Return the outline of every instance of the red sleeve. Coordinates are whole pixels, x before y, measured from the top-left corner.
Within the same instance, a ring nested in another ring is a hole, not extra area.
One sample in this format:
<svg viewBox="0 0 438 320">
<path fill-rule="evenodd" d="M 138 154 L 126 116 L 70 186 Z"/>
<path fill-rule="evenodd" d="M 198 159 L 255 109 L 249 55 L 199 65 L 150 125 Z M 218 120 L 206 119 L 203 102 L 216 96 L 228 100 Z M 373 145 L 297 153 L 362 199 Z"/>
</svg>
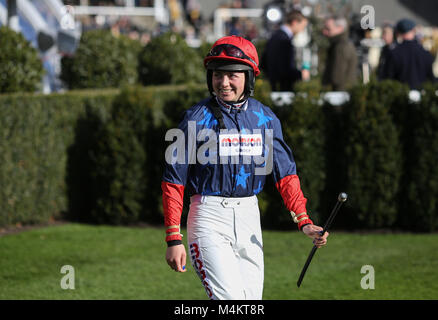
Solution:
<svg viewBox="0 0 438 320">
<path fill-rule="evenodd" d="M 300 231 L 305 224 L 313 224 L 312 219 L 311 221 L 307 214 L 306 207 L 307 200 L 304 196 L 301 189 L 299 179 L 297 175 L 288 175 L 277 182 L 276 186 L 282 197 L 285 204 L 287 208 L 290 212 L 295 223 L 297 223 Z"/>
<path fill-rule="evenodd" d="M 177 240 L 182 240 L 182 236 L 180 232 L 180 224 L 182 211 L 183 207 L 184 187 L 183 185 L 175 184 L 162 181 L 161 186 L 163 194 L 162 196 L 164 216 L 164 220 L 166 228 L 166 241 Z"/>
</svg>

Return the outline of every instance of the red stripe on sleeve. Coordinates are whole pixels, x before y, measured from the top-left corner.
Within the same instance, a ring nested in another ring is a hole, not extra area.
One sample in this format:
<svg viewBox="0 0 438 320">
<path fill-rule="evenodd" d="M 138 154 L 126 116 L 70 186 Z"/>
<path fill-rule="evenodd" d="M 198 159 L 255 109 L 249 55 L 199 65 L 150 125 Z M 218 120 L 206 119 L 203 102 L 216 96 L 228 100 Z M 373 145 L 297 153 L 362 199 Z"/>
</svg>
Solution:
<svg viewBox="0 0 438 320">
<path fill-rule="evenodd" d="M 164 216 L 164 222 L 166 227 L 172 226 L 176 225 L 176 226 L 180 225 L 181 217 L 183 206 L 184 190 L 184 186 L 163 181 L 161 184 L 162 192 L 163 192 L 162 196 Z M 166 236 L 166 241 L 177 240 L 181 240 L 182 238 L 180 234 L 176 235 Z"/>
<path fill-rule="evenodd" d="M 304 196 L 300 186 L 299 176 L 295 175 L 290 175 L 283 178 L 276 183 L 276 186 L 282 197 L 286 207 L 289 211 L 293 211 L 294 213 L 299 214 L 305 212 L 307 213 L 306 206 L 307 200 Z M 309 223 L 313 224 L 310 219 L 301 220 L 298 224 L 300 230 L 302 225 Z"/>
</svg>

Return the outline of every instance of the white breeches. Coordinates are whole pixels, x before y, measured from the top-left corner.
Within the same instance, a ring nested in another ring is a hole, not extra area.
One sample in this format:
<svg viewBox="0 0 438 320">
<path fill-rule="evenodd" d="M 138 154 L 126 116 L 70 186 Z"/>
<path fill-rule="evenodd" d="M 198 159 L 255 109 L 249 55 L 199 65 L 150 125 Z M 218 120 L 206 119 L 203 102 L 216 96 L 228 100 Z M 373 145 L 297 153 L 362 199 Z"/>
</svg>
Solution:
<svg viewBox="0 0 438 320">
<path fill-rule="evenodd" d="M 191 201 L 187 224 L 189 255 L 192 263 L 210 299 L 221 300 L 262 300 L 264 274 L 263 247 L 258 201 L 256 196 L 241 198 L 227 198 L 215 196 L 209 196 L 193 195 Z"/>
</svg>

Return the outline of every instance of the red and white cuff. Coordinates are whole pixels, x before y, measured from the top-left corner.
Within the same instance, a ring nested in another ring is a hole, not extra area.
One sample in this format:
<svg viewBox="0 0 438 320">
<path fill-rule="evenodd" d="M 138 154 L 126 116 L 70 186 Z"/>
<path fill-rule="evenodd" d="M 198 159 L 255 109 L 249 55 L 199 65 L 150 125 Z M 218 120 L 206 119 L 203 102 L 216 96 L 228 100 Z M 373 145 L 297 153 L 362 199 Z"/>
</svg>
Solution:
<svg viewBox="0 0 438 320">
<path fill-rule="evenodd" d="M 163 181 L 161 185 L 163 193 L 162 198 L 163 202 L 164 220 L 166 228 L 166 241 L 168 246 L 182 244 L 182 235 L 180 232 L 180 223 L 182 210 L 183 206 L 184 186 Z"/>
<path fill-rule="evenodd" d="M 172 226 L 167 226 L 166 231 L 166 237 L 165 241 L 167 242 L 175 240 L 179 240 L 181 241 L 183 236 L 180 232 L 180 225 L 170 225 Z"/>
<path fill-rule="evenodd" d="M 312 220 L 309 217 L 306 212 L 303 212 L 298 214 L 294 213 L 296 212 L 290 211 L 293 221 L 298 224 L 298 229 L 301 231 L 304 226 L 308 224 L 313 224 Z"/>
</svg>

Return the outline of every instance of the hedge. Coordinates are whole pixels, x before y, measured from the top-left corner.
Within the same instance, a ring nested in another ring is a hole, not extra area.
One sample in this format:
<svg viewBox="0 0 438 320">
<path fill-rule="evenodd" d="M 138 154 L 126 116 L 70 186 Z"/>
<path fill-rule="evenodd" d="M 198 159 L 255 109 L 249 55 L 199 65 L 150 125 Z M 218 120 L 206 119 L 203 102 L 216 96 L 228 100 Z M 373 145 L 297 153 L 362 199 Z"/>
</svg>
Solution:
<svg viewBox="0 0 438 320">
<path fill-rule="evenodd" d="M 85 176 L 81 162 L 76 160 L 78 151 L 84 148 L 84 143 L 88 140 L 79 138 L 83 134 L 82 130 L 81 119 L 89 119 L 89 115 L 93 114 L 99 121 L 104 121 L 106 109 L 115 95 L 114 90 L 96 93 L 76 92 L 60 95 L 8 95 L 0 96 L 0 202 L 1 206 L 0 215 L 0 226 L 21 223 L 34 223 L 45 222 L 52 218 L 58 218 L 69 209 L 69 194 L 73 199 L 88 195 L 83 187 L 87 182 L 80 179 Z"/>
<path fill-rule="evenodd" d="M 160 184 L 164 161 L 164 135 L 168 129 L 176 127 L 184 110 L 208 95 L 206 85 L 194 86 L 127 87 L 121 90 L 99 91 L 81 91 L 50 95 L 0 95 L 0 203 L 3 209 L 0 214 L 0 225 L 43 222 L 52 217 L 95 223 L 126 224 L 142 222 L 163 224 Z M 340 191 L 348 192 L 349 198 L 333 227 L 348 229 L 393 228 L 417 231 L 436 231 L 438 226 L 437 212 L 438 176 L 435 164 L 438 152 L 437 137 L 438 109 L 437 86 L 425 87 L 420 103 L 409 103 L 407 88 L 393 81 L 357 86 L 350 91 L 351 99 L 344 105 L 335 107 L 319 100 L 320 88 L 316 83 L 301 83 L 299 94 L 291 106 L 272 107 L 282 122 L 284 137 L 293 151 L 304 194 L 308 199 L 308 209 L 315 222 L 322 224 L 331 210 Z M 268 228 L 295 229 L 271 178 L 266 186 L 259 198 L 263 225 Z M 268 83 L 256 81 L 256 98 L 271 106 Z M 186 198 L 182 223 L 185 223 L 188 206 Z"/>
<path fill-rule="evenodd" d="M 132 88 L 124 90 L 116 99 L 111 110 L 111 116 L 106 126 L 101 128 L 96 134 L 95 145 L 91 152 L 91 158 L 93 170 L 92 185 L 95 192 L 95 205 L 91 210 L 92 221 L 115 224 L 145 221 L 152 223 L 162 222 L 161 196 L 160 182 L 165 146 L 163 142 L 166 127 L 175 127 L 177 122 L 172 120 L 175 114 L 181 113 L 175 109 L 167 106 L 188 106 L 196 101 L 199 97 L 191 99 L 184 94 L 186 90 L 163 90 L 153 88 Z"/>
<path fill-rule="evenodd" d="M 84 33 L 81 37 L 79 45 L 74 55 L 70 56 L 64 56 L 61 60 L 61 78 L 65 83 L 69 89 L 85 89 L 119 87 L 125 85 L 133 85 L 137 83 L 138 79 L 138 56 L 142 48 L 140 43 L 123 35 L 116 37 L 108 30 L 91 30 Z"/>
<path fill-rule="evenodd" d="M 179 34 L 171 32 L 167 32 L 157 37 L 154 37 L 142 50 L 139 55 L 139 69 L 138 71 L 140 83 L 144 85 L 176 84 L 197 83 L 202 83 L 205 79 L 205 70 L 203 66 L 203 59 L 207 52 L 201 57 L 200 52 L 188 46 L 184 38 Z"/>
<path fill-rule="evenodd" d="M 30 42 L 26 40 L 22 34 L 16 32 L 8 27 L 2 26 L 0 30 L 0 93 L 27 92 L 33 92 L 41 88 L 41 80 L 44 73 L 43 65 L 36 49 L 32 46 Z"/>
<path fill-rule="evenodd" d="M 438 86 L 429 85 L 425 86 L 419 103 L 412 102 L 405 105 L 398 120 L 399 127 L 403 128 L 402 133 L 403 135 L 402 140 L 404 151 L 404 162 L 402 180 L 402 184 L 399 197 L 400 205 L 400 213 L 398 217 L 398 224 L 401 228 L 416 231 L 434 231 L 438 230 L 438 169 L 437 165 L 438 153 Z M 397 114 L 397 109 L 393 111 Z"/>
<path fill-rule="evenodd" d="M 366 86 L 357 86 L 351 90 L 350 100 L 345 107 L 345 127 L 343 132 L 345 147 L 344 155 L 348 162 L 344 163 L 346 172 L 345 190 L 351 195 L 345 207 L 353 209 L 346 214 L 347 221 L 354 225 L 359 225 L 365 228 L 375 228 L 392 227 L 396 220 L 398 211 L 397 204 L 402 168 L 402 149 L 398 130 L 391 113 L 391 109 L 401 96 L 407 102 L 408 90 L 397 83 L 372 83 Z"/>
</svg>

